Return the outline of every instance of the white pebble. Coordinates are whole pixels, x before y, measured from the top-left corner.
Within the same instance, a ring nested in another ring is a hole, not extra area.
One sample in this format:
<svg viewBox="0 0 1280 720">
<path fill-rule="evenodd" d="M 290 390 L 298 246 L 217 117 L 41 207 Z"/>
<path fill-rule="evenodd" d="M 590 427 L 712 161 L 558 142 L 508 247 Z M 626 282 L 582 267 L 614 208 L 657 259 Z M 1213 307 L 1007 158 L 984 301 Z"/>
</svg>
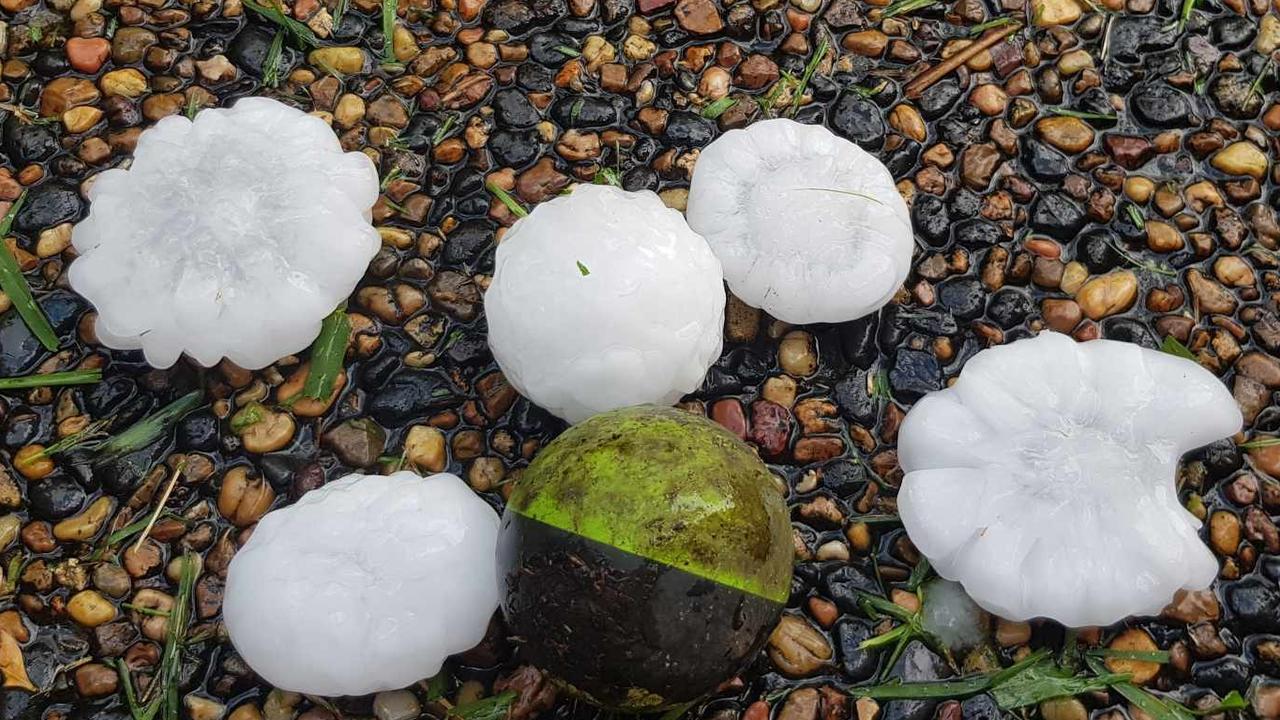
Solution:
<svg viewBox="0 0 1280 720">
<path fill-rule="evenodd" d="M 573 423 L 607 410 L 644 403 L 670 404 L 697 388 L 721 349 L 725 297 L 720 264 L 703 239 L 691 231 L 679 213 L 665 206 L 653 192 L 630 192 L 604 185 L 579 185 L 572 193 L 541 204 L 513 226 L 497 249 L 495 274 L 485 296 L 490 348 L 509 381 L 519 392 L 543 408 Z"/>
<path fill-rule="evenodd" d="M 373 711 L 377 720 L 412 720 L 420 715 L 421 707 L 416 697 L 412 692 L 405 690 L 379 692 L 373 699 Z"/>
<path fill-rule="evenodd" d="M 747 303 L 789 323 L 844 322 L 873 313 L 889 301 L 908 275 L 914 244 L 910 215 L 888 170 L 875 157 L 823 127 L 776 118 L 725 133 L 701 152 L 691 184 L 687 212 L 689 226 L 704 236 L 724 266 L 724 275 L 733 293 Z"/>
<path fill-rule="evenodd" d="M 255 672 L 280 689 L 315 695 L 359 695 L 402 688 L 437 673 L 446 657 L 479 644 L 498 605 L 498 585 L 494 557 L 499 517 L 454 474 L 437 474 L 424 479 L 407 471 L 387 476 L 350 475 L 307 494 L 294 505 L 266 514 L 230 565 L 223 606 L 224 621 L 236 649 Z"/>
<path fill-rule="evenodd" d="M 368 219 L 380 188 L 376 171 L 366 154 L 344 153 L 333 131 L 320 119 L 268 98 L 245 98 L 230 109 L 204 110 L 192 121 L 182 116 L 167 116 L 140 136 L 130 169 L 110 169 L 97 175 L 90 191 L 91 213 L 74 229 L 73 242 L 80 255 L 67 270 L 71 287 L 95 305 L 98 312 L 96 335 L 109 348 L 142 350 L 151 366 L 170 367 L 184 352 L 206 367 L 225 359 L 254 370 L 307 347 L 318 334 L 322 319 L 352 292 L 381 243 Z"/>
<path fill-rule="evenodd" d="M 1174 480 L 1183 453 L 1238 432 L 1243 418 L 1229 390 L 1212 374 L 1192 361 L 1127 343 L 1103 340 L 1079 343 L 1064 335 L 1045 331 L 1037 337 L 983 350 L 968 361 L 954 386 L 925 396 L 908 414 L 899 433 L 899 459 L 906 474 L 898 498 L 900 514 L 911 539 L 942 577 L 958 581 L 980 606 L 1010 621 L 1045 616 L 1069 626 L 1109 625 L 1129 615 L 1157 613 L 1180 588 L 1199 589 L 1210 585 L 1219 569 L 1215 557 L 1198 536 L 1199 521 L 1180 505 Z"/>
</svg>

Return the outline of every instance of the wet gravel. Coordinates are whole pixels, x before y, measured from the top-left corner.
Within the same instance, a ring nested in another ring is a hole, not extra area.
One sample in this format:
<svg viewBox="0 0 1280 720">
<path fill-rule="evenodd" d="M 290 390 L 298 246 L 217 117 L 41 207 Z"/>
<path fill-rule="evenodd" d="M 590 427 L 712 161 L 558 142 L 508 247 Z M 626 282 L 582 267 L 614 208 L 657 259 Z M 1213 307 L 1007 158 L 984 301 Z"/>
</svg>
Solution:
<svg viewBox="0 0 1280 720">
<path fill-rule="evenodd" d="M 289 9 L 321 38 L 315 49 L 288 38 L 272 53 L 277 28 L 239 0 L 0 0 L 0 203 L 31 191 L 14 225 L 17 257 L 63 344 L 46 353 L 0 294 L 0 377 L 73 368 L 105 368 L 106 380 L 92 387 L 0 392 L 0 563 L 6 570 L 0 628 L 17 642 L 36 693 L 0 689 L 0 718 L 127 718 L 113 662 L 120 658 L 143 684 L 159 663 L 163 619 L 124 607 L 167 608 L 177 588 L 169 562 L 188 549 L 204 557 L 180 688 L 187 716 L 325 720 L 335 712 L 397 720 L 446 709 L 428 688 L 323 704 L 265 688 L 234 653 L 217 624 L 227 561 L 261 515 L 342 474 L 405 462 L 425 472 L 455 471 L 499 508 L 513 478 L 563 425 L 513 393 L 487 353 L 481 303 L 498 237 L 515 218 L 483 189 L 488 178 L 535 204 L 575 183 L 615 178 L 627 189 L 652 189 L 679 209 L 700 149 L 722 132 L 771 115 L 824 124 L 883 159 L 912 208 L 919 248 L 906 286 L 879 316 L 837 326 L 787 327 L 730 298 L 724 355 L 684 407 L 710 416 L 756 446 L 787 486 L 795 526 L 796 574 L 787 618 L 751 666 L 694 714 L 721 719 L 987 720 L 1001 714 L 987 696 L 959 701 L 854 701 L 832 688 L 871 681 L 888 657 L 858 645 L 886 628 L 861 613 L 855 590 L 909 600 L 902 587 L 919 558 L 895 520 L 896 431 L 912 400 L 945 385 L 977 350 L 1046 329 L 1157 346 L 1172 335 L 1231 387 L 1248 423 L 1241 441 L 1280 434 L 1273 392 L 1280 387 L 1277 59 L 1280 6 L 1257 0 L 1200 3 L 1182 25 L 1173 0 L 954 0 L 884 18 L 883 1 L 845 0 L 402 0 L 388 59 L 377 2 L 296 0 Z M 280 405 L 306 357 L 287 358 L 259 373 L 234 367 L 149 369 L 137 353 L 107 351 L 94 343 L 88 307 L 63 287 L 70 226 L 87 212 L 84 190 L 94 173 L 126 162 L 141 130 L 164 116 L 228 104 L 248 94 L 274 97 L 329 119 L 347 149 L 369 152 L 385 181 L 374 216 L 385 244 L 350 303 L 353 332 L 343 389 L 330 403 Z M 1081 633 L 1082 642 L 1106 644 L 1127 628 L 1172 655 L 1147 684 L 1203 707 L 1233 689 L 1247 694 L 1253 716 L 1280 719 L 1280 446 L 1239 447 L 1228 439 L 1186 458 L 1179 488 L 1223 566 L 1213 590 L 1179 597 L 1162 615 Z M 592 717 L 522 664 L 497 623 L 486 643 L 450 663 L 449 702 L 513 689 L 515 716 Z M 38 480 L 17 471 L 15 456 L 108 417 L 114 433 L 197 387 L 207 402 L 152 446 L 96 465 L 88 453 L 67 452 Z M 947 664 L 923 644 L 912 644 L 886 676 L 921 681 L 1010 662 L 1034 647 L 1061 647 L 1061 626 L 993 621 L 989 647 Z M 964 50 L 999 19 L 1033 25 L 978 53 L 912 98 L 903 93 L 910 79 Z M 139 550 L 107 545 L 108 534 L 146 516 L 171 470 L 185 463 L 165 516 Z M 1047 720 L 1122 719 L 1123 698 L 1097 693 L 1040 707 Z"/>
</svg>

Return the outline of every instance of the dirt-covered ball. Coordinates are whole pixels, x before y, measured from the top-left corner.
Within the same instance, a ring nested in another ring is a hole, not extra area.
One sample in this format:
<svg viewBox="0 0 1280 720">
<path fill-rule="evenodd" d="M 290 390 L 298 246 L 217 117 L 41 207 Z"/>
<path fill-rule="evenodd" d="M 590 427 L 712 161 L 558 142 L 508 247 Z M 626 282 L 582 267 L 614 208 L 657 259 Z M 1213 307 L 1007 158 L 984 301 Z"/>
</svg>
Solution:
<svg viewBox="0 0 1280 720">
<path fill-rule="evenodd" d="M 776 483 L 755 453 L 731 433 L 705 418 L 670 408 L 643 406 L 606 412 L 577 425 L 545 447 L 516 483 L 502 520 L 497 550 L 504 613 L 512 635 L 521 639 L 524 659 L 548 672 L 579 697 L 612 709 L 644 713 L 695 700 L 738 672 L 758 651 L 788 598 L 791 576 L 791 534 L 787 509 Z"/>
</svg>

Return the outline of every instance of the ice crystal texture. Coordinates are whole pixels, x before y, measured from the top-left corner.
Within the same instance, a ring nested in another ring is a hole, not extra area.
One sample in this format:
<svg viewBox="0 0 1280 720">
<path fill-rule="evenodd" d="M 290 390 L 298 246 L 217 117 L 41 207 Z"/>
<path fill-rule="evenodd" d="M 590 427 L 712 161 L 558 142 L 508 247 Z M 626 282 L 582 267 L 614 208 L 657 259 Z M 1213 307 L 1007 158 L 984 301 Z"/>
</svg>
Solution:
<svg viewBox="0 0 1280 720">
<path fill-rule="evenodd" d="M 703 239 L 691 230 L 682 217 L 649 191 L 630 192 L 604 185 L 579 185 L 572 193 L 541 204 L 513 226 L 497 249 L 495 275 L 485 296 L 490 348 L 512 386 L 536 404 L 573 423 L 605 410 L 643 403 L 670 404 L 697 388 L 721 349 L 725 297 L 720 264 Z"/>
<path fill-rule="evenodd" d="M 989 612 L 1015 621 L 1044 616 L 1071 626 L 1107 625 L 1129 615 L 1157 613 L 1180 588 L 1197 589 L 1208 586 L 1217 574 L 1217 561 L 1198 536 L 1199 521 L 1180 505 L 1174 482 L 1179 458 L 1185 452 L 1238 432 L 1242 414 L 1224 384 L 1193 361 L 1126 343 L 1103 340 L 1079 343 L 1062 334 L 1048 333 L 981 351 L 967 362 L 954 386 L 925 396 L 908 414 L 899 433 L 899 459 L 906 474 L 898 498 L 900 515 L 912 541 L 943 577 L 961 582 L 970 596 Z"/>
<path fill-rule="evenodd" d="M 168 368 L 184 352 L 203 365 L 212 366 L 225 357 L 244 368 L 259 368 L 307 347 L 319 332 L 322 319 L 350 294 L 379 246 L 379 237 L 368 221 L 380 187 L 372 162 L 361 152 L 344 153 L 334 133 L 322 120 L 268 98 L 245 98 L 230 109 L 204 110 L 192 121 L 180 116 L 166 117 L 140 136 L 130 169 L 110 169 L 98 175 L 90 190 L 91 212 L 74 230 L 73 241 L 80 256 L 69 268 L 70 285 L 98 308 L 97 335 L 102 344 L 119 349 L 142 349 L 150 365 Z"/>
<path fill-rule="evenodd" d="M 958 583 L 936 578 L 921 587 L 921 596 L 923 600 L 921 621 L 924 629 L 934 635 L 947 647 L 953 651 L 958 651 L 979 645 L 984 641 L 989 617 L 979 608 Z"/>
<path fill-rule="evenodd" d="M 495 555 L 499 515 L 453 474 L 439 474 L 424 478 L 406 471 L 387 476 L 350 475 L 306 494 L 294 505 L 266 514 L 230 565 L 223 607 L 224 620 L 234 646 L 250 666 L 269 683 L 284 690 L 321 695 L 355 695 L 400 688 L 436 674 L 447 656 L 478 645 L 499 602 Z"/>
<path fill-rule="evenodd" d="M 705 237 L 724 266 L 724 274 L 733 293 L 746 302 L 790 323 L 842 322 L 868 315 L 886 304 L 908 275 L 914 243 L 909 213 L 888 170 L 873 156 L 822 127 L 777 118 L 725 133 L 701 152 L 690 188 L 687 215 L 690 226 Z"/>
</svg>

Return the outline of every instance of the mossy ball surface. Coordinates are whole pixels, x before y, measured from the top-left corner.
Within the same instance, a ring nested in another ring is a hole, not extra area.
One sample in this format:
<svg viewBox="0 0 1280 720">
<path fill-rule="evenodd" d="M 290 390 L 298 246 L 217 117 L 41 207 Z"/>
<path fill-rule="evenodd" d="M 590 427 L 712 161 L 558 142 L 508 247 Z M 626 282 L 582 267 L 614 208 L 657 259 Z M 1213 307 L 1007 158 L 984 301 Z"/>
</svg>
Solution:
<svg viewBox="0 0 1280 720">
<path fill-rule="evenodd" d="M 704 418 L 670 408 L 640 406 L 603 413 L 573 427 L 543 449 L 517 482 L 503 517 L 498 546 L 504 613 L 513 635 L 522 638 L 524 656 L 588 700 L 613 709 L 638 712 L 653 711 L 697 699 L 740 670 L 759 649 L 787 599 L 791 580 L 791 533 L 786 505 L 767 469 L 751 449 L 720 426 Z"/>
</svg>

